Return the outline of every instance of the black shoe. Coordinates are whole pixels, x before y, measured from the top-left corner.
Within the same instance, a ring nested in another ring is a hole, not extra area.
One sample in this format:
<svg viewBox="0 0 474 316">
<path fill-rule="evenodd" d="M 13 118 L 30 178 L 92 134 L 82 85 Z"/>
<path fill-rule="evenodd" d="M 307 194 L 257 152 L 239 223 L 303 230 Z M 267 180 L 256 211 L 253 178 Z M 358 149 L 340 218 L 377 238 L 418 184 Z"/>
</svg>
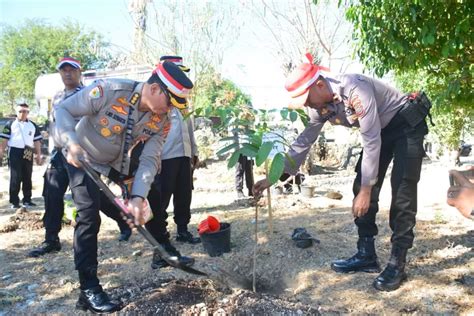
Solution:
<svg viewBox="0 0 474 316">
<path fill-rule="evenodd" d="M 10 207 L 12 209 L 16 209 L 20 208 L 20 205 L 18 204 L 11 204 Z"/>
<path fill-rule="evenodd" d="M 47 240 L 45 241 L 38 247 L 29 252 L 28 256 L 33 257 L 39 257 L 46 254 L 46 253 L 57 252 L 61 250 L 61 245 L 59 239 L 52 241 Z"/>
<path fill-rule="evenodd" d="M 384 291 L 392 291 L 398 289 L 403 282 L 407 279 L 407 274 L 405 273 L 405 269 L 407 249 L 405 248 L 401 248 L 396 246 L 392 246 L 391 255 L 389 262 L 383 272 L 374 280 L 373 285 L 377 290 Z"/>
<path fill-rule="evenodd" d="M 125 229 L 123 229 L 120 234 L 118 239 L 120 243 L 121 242 L 124 241 L 128 241 L 132 234 L 132 230 L 129 228 Z"/>
<path fill-rule="evenodd" d="M 179 232 L 177 236 L 176 237 L 176 241 L 182 242 L 186 242 L 192 244 L 196 244 L 201 242 L 201 239 L 198 237 L 194 237 L 189 231 L 185 231 L 183 232 Z"/>
<path fill-rule="evenodd" d="M 26 207 L 34 207 L 38 205 L 30 201 L 25 201 L 24 203 L 23 201 L 23 206 Z"/>
<path fill-rule="evenodd" d="M 191 266 L 193 265 L 195 261 L 194 259 L 190 257 L 182 256 L 177 249 L 173 246 L 172 246 L 170 242 L 166 242 L 161 244 L 164 248 L 166 252 L 170 255 L 170 259 L 173 260 L 179 261 L 180 264 L 187 266 Z M 151 265 L 152 269 L 158 269 L 166 267 L 170 266 L 169 265 L 169 263 L 164 260 L 159 254 L 157 250 L 154 250 L 154 252 Z"/>
<path fill-rule="evenodd" d="M 94 313 L 110 313 L 114 312 L 119 311 L 122 307 L 120 303 L 116 301 L 111 301 L 108 296 L 103 290 L 100 285 L 93 288 L 82 290 L 81 291 L 79 298 L 76 304 L 76 308 L 84 311 L 88 310 Z"/>
<path fill-rule="evenodd" d="M 393 291 L 399 288 L 402 283 L 407 279 L 407 275 L 404 270 L 399 270 L 396 265 L 388 264 L 382 273 L 374 279 L 373 285 L 377 290 L 384 291 Z"/>
<path fill-rule="evenodd" d="M 355 255 L 348 259 L 336 260 L 332 262 L 331 267 L 333 270 L 339 273 L 362 272 L 374 273 L 381 271 L 375 252 L 374 243 L 374 237 L 361 237 L 357 243 L 358 251 Z"/>
</svg>

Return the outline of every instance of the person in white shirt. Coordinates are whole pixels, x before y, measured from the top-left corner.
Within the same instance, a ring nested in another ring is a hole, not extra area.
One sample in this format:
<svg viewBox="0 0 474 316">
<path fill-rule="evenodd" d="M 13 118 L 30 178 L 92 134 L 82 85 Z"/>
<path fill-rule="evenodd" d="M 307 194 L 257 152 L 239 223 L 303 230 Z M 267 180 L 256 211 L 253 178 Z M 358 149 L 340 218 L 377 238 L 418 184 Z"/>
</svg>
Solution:
<svg viewBox="0 0 474 316">
<path fill-rule="evenodd" d="M 35 123 L 28 119 L 29 107 L 25 102 L 16 107 L 17 118 L 6 125 L 0 135 L 0 160 L 2 159 L 6 147 L 9 147 L 8 155 L 10 175 L 9 200 L 12 208 L 20 208 L 19 192 L 21 187 L 23 194 L 23 206 L 36 206 L 31 200 L 32 192 L 33 150 L 36 154 L 35 158 L 38 165 L 42 165 L 41 148 L 41 143 L 42 137 L 39 128 Z"/>
</svg>

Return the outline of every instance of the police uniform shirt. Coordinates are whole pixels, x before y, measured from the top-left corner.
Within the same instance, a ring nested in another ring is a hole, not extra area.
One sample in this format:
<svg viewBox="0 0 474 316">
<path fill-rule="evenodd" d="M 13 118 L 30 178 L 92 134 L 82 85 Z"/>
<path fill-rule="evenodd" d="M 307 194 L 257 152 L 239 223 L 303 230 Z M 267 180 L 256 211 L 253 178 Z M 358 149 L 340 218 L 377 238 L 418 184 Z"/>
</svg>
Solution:
<svg viewBox="0 0 474 316">
<path fill-rule="evenodd" d="M 29 120 L 23 121 L 16 119 L 6 124 L 3 130 L 0 134 L 0 138 L 7 139 L 9 147 L 24 149 L 25 145 L 32 148 L 34 147 L 34 142 L 42 140 L 42 136 L 39 129 L 36 124 Z"/>
<path fill-rule="evenodd" d="M 60 141 L 61 138 L 56 129 L 55 117 L 55 113 L 56 109 L 60 106 L 60 103 L 66 99 L 82 89 L 84 87 L 81 85 L 73 89 L 69 90 L 65 89 L 57 93 L 53 98 L 51 111 L 49 121 L 50 121 L 49 125 L 50 145 L 53 145 L 55 147 L 62 147 Z"/>
<path fill-rule="evenodd" d="M 171 127 L 163 147 L 162 156 L 162 160 L 170 159 L 180 157 L 187 157 L 191 158 L 198 155 L 197 147 L 194 135 L 194 125 L 190 116 L 185 120 L 182 113 L 178 108 L 173 107 L 171 110 L 169 115 L 171 123 Z"/>
<path fill-rule="evenodd" d="M 139 97 L 144 83 L 137 83 L 131 80 L 115 79 L 109 80 L 99 80 L 88 86 L 62 102 L 56 113 L 57 130 L 61 138 L 61 142 L 66 147 L 74 143 L 79 144 L 85 151 L 94 168 L 101 173 L 107 175 L 112 168 L 119 172 L 123 170 L 128 173 L 130 162 L 128 155 L 123 163 L 123 154 L 127 129 L 127 123 L 130 107 L 134 108 L 130 117 L 134 122 L 131 132 L 132 138 L 130 145 L 140 140 L 146 142 L 140 158 L 139 166 L 136 172 L 131 194 L 146 197 L 155 175 L 161 168 L 161 152 L 164 140 L 170 128 L 167 114 L 157 115 L 151 112 L 142 112 L 138 110 L 139 104 Z M 74 118 L 81 118 L 77 126 Z"/>
<path fill-rule="evenodd" d="M 334 102 L 326 105 L 320 109 L 307 108 L 310 119 L 308 125 L 291 146 L 289 152 L 295 163 L 295 166 L 289 161 L 285 161 L 285 171 L 294 174 L 305 158 L 312 145 L 316 140 L 325 122 L 328 121 L 332 124 L 359 128 L 362 137 L 363 153 L 361 172 L 362 178 L 361 183 L 365 186 L 370 186 L 375 184 L 377 180 L 381 142 L 381 130 L 388 125 L 391 120 L 407 101 L 407 96 L 379 80 L 357 74 L 346 74 L 332 77 L 325 77 L 334 95 Z"/>
</svg>

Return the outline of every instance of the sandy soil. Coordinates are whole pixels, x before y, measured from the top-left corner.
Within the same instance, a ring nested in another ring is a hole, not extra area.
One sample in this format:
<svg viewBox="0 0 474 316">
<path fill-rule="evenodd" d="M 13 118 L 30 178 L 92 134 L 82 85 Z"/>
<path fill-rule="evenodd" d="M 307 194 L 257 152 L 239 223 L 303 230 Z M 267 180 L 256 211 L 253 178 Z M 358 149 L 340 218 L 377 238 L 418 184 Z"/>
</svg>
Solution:
<svg viewBox="0 0 474 316">
<path fill-rule="evenodd" d="M 326 174 L 308 177 L 308 181 L 317 185 L 314 198 L 305 198 L 299 194 L 272 195 L 273 233 L 269 233 L 269 219 L 267 205 L 259 206 L 257 261 L 257 293 L 251 292 L 251 286 L 254 248 L 255 210 L 254 203 L 249 199 L 237 200 L 233 185 L 233 170 L 227 170 L 223 162 L 208 163 L 206 168 L 197 170 L 190 229 L 195 232 L 198 223 L 208 215 L 216 216 L 223 222 L 231 223 L 231 252 L 219 257 L 210 258 L 201 245 L 175 244 L 182 253 L 196 258 L 196 268 L 210 272 L 210 278 L 197 277 L 169 267 L 158 271 L 150 269 L 152 249 L 136 232 L 127 244 L 117 242 L 118 229 L 113 221 L 104 216 L 99 237 L 99 275 L 103 286 L 112 297 L 121 300 L 125 306 L 121 313 L 170 315 L 285 314 L 291 315 L 328 313 L 387 314 L 474 314 L 474 223 L 461 217 L 456 211 L 445 204 L 445 193 L 448 185 L 447 166 L 442 162 L 426 161 L 419 186 L 419 209 L 417 220 L 415 245 L 408 255 L 408 281 L 398 290 L 387 293 L 376 291 L 371 284 L 377 274 L 337 274 L 329 268 L 332 260 L 353 255 L 357 236 L 350 212 L 352 171 L 337 171 L 325 167 Z M 29 258 L 25 255 L 32 247 L 41 243 L 45 234 L 40 222 L 43 205 L 41 197 L 43 167 L 35 167 L 34 184 L 34 200 L 39 206 L 21 215 L 8 207 L 8 170 L 1 168 L 0 228 L 0 315 L 44 313 L 67 314 L 79 314 L 74 307 L 79 292 L 76 272 L 73 267 L 72 239 L 73 227 L 65 225 L 60 234 L 63 250 L 40 258 Z M 388 225 L 388 208 L 390 201 L 390 186 L 387 180 L 381 195 L 378 219 L 379 229 L 376 245 L 381 264 L 385 267 L 390 251 L 390 229 Z M 321 242 L 306 249 L 296 248 L 290 237 L 295 227 L 304 227 Z M 344 197 L 340 200 L 329 199 L 325 195 L 331 191 L 340 192 Z M 175 229 L 170 208 L 169 229 L 174 237 Z M 219 268 L 239 277 L 232 278 L 223 276 Z"/>
</svg>

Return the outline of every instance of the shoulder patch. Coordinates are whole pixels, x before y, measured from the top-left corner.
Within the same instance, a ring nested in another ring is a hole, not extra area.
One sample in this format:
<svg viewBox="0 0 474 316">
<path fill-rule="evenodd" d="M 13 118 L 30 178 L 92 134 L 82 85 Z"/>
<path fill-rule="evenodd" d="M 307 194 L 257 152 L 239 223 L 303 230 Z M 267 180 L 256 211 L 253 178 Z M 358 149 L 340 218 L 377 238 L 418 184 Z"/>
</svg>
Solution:
<svg viewBox="0 0 474 316">
<path fill-rule="evenodd" d="M 357 117 L 363 117 L 365 114 L 365 110 L 359 97 L 357 94 L 353 94 L 350 99 L 349 102 L 349 103 L 354 110 Z"/>
<path fill-rule="evenodd" d="M 101 85 L 99 85 L 95 87 L 89 92 L 89 97 L 92 99 L 98 99 L 102 97 L 103 95 L 103 89 Z"/>
</svg>

